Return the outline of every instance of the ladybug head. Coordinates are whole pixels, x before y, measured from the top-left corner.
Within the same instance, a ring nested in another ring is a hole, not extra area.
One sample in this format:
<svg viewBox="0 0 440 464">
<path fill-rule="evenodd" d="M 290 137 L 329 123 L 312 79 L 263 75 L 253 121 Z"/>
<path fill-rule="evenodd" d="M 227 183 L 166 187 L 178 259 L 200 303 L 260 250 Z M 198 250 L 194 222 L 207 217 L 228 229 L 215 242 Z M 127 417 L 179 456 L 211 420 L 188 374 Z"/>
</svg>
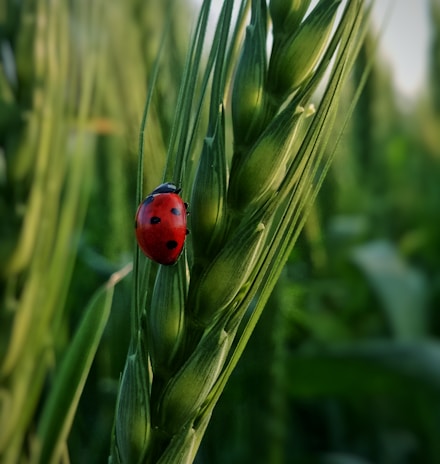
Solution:
<svg viewBox="0 0 440 464">
<path fill-rule="evenodd" d="M 176 185 L 172 183 L 165 183 L 161 184 L 152 191 L 150 195 L 158 194 L 163 193 L 178 193 L 182 190 L 181 189 L 176 187 Z"/>
</svg>

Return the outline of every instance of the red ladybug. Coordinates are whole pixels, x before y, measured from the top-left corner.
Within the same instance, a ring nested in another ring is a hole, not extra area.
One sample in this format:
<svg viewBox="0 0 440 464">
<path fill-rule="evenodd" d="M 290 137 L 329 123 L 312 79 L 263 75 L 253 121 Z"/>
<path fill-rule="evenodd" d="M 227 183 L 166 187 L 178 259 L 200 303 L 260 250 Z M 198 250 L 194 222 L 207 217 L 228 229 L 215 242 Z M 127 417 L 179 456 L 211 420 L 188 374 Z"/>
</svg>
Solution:
<svg viewBox="0 0 440 464">
<path fill-rule="evenodd" d="M 135 220 L 135 230 L 138 243 L 141 249 L 147 257 L 163 265 L 170 265 L 175 263 L 179 257 L 182 251 L 187 233 L 187 206 L 178 194 L 181 190 L 171 183 L 165 183 L 160 185 L 147 196 L 138 207 Z"/>
</svg>

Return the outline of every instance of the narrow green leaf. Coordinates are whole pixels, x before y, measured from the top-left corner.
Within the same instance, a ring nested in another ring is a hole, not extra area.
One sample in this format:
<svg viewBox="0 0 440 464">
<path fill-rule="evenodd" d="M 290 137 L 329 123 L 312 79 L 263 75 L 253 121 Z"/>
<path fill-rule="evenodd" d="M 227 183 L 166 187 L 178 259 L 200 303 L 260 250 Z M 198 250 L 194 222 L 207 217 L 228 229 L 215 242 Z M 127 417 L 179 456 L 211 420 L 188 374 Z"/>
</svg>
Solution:
<svg viewBox="0 0 440 464">
<path fill-rule="evenodd" d="M 67 352 L 61 364 L 37 429 L 38 451 L 34 462 L 44 464 L 59 462 L 60 454 L 65 444 L 83 388 L 85 383 L 101 337 L 110 313 L 115 284 L 131 271 L 131 263 L 117 273 L 113 274 L 109 281 L 103 286 L 98 289 L 87 306 L 82 320 Z"/>
</svg>

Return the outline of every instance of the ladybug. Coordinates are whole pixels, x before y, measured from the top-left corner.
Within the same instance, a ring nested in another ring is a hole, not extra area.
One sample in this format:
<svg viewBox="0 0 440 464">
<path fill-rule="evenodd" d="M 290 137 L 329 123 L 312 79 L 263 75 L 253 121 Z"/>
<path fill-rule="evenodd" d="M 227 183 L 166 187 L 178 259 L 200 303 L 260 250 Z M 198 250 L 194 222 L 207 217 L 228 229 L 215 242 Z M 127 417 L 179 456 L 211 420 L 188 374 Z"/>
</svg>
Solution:
<svg viewBox="0 0 440 464">
<path fill-rule="evenodd" d="M 163 183 L 156 188 L 142 201 L 137 210 L 135 220 L 135 230 L 138 243 L 141 249 L 147 257 L 160 264 L 167 265 L 172 265 L 178 260 L 183 248 L 186 236 L 188 234 L 187 225 L 187 205 L 178 194 L 182 190 L 171 183 Z"/>
</svg>

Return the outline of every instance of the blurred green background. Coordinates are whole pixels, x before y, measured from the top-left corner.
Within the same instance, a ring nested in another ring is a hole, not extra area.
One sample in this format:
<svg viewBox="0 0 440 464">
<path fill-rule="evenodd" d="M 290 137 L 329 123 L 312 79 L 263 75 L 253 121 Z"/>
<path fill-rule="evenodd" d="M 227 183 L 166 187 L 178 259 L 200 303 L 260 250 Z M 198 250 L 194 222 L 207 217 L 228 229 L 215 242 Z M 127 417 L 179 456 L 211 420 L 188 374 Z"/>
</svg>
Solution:
<svg viewBox="0 0 440 464">
<path fill-rule="evenodd" d="M 424 82 L 409 94 L 402 95 L 388 54 L 375 50 L 373 33 L 365 45 L 352 79 L 358 79 L 372 55 L 376 59 L 356 110 L 340 142 L 335 160 L 295 249 L 243 357 L 215 411 L 196 462 L 203 463 L 254 463 L 395 464 L 440 462 L 440 118 L 440 3 L 434 0 L 419 5 L 429 13 L 427 57 Z M 0 0 L 0 459 L 13 441 L 16 456 L 27 462 L 40 412 L 50 392 L 53 379 L 92 294 L 110 275 L 131 261 L 134 243 L 133 226 L 138 133 L 151 68 L 164 22 L 172 20 L 146 133 L 145 194 L 160 182 L 186 47 L 194 16 L 194 5 L 182 2 L 173 8 L 161 0 L 76 0 Z M 116 287 L 111 315 L 78 408 L 68 442 L 71 463 L 107 463 L 118 382 L 125 358 L 129 339 L 131 276 Z M 353 98 L 352 89 L 348 88 L 340 119 Z"/>
</svg>

